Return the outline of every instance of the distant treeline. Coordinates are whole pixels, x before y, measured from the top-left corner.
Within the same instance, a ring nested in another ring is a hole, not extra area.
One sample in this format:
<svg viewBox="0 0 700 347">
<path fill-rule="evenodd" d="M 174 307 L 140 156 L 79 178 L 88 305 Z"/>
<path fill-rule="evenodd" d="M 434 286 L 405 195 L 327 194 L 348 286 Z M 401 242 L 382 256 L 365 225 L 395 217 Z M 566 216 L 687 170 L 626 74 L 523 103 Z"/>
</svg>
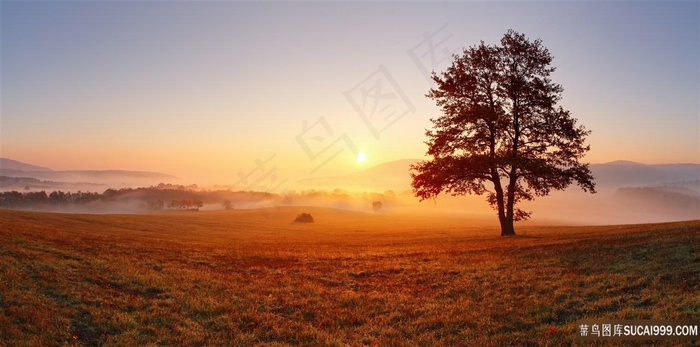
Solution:
<svg viewBox="0 0 700 347">
<path fill-rule="evenodd" d="M 255 192 L 209 191 L 195 191 L 192 186 L 187 187 L 176 185 L 160 185 L 154 187 L 140 188 L 107 189 L 103 193 L 78 191 L 72 192 L 54 191 L 50 193 L 43 191 L 10 191 L 0 192 L 0 208 L 13 209 L 46 210 L 60 209 L 67 207 L 75 209 L 81 207 L 107 207 L 126 203 L 130 203 L 130 210 L 150 210 L 179 209 L 193 210 L 203 207 L 205 202 L 222 204 L 228 200 L 231 207 L 231 199 L 251 201 L 258 201 L 271 198 L 272 194 Z"/>
<path fill-rule="evenodd" d="M 35 178 L 27 177 L 13 177 L 0 175 L 0 184 L 7 183 L 14 183 L 29 184 L 48 183 L 48 184 L 55 183 L 59 183 L 57 182 L 40 180 Z"/>
<path fill-rule="evenodd" d="M 0 207 L 7 208 L 28 208 L 48 205 L 53 206 L 76 205 L 80 205 L 99 200 L 103 198 L 103 195 L 95 192 L 83 192 L 79 191 L 75 193 L 58 191 L 55 191 L 48 194 L 44 191 L 36 192 L 26 192 L 10 191 L 0 193 Z"/>
<path fill-rule="evenodd" d="M 0 175 L 0 189 L 7 191 L 11 190 L 38 191 L 43 190 L 54 191 L 70 189 L 65 186 L 87 186 L 92 192 L 91 188 L 99 189 L 100 186 L 104 186 L 103 184 L 84 182 L 63 182 L 47 180 L 42 180 L 30 177 L 15 177 Z M 184 185 L 160 183 L 156 186 L 152 186 L 149 188 L 156 189 L 193 190 L 197 190 L 200 188 L 195 184 L 185 186 Z"/>
<path fill-rule="evenodd" d="M 397 197 L 392 191 L 381 193 L 350 193 L 339 190 L 330 191 L 312 190 L 300 192 L 287 192 L 280 194 L 250 191 L 214 190 L 199 190 L 196 185 L 187 186 L 166 184 L 142 188 L 108 189 L 101 193 L 79 191 L 75 192 L 53 191 L 49 193 L 45 191 L 10 191 L 0 192 L 0 208 L 45 211 L 97 212 L 104 213 L 173 210 L 196 210 L 206 205 L 213 209 L 253 208 L 286 205 L 310 205 L 354 209 L 380 209 L 388 203 L 393 204 Z"/>
</svg>

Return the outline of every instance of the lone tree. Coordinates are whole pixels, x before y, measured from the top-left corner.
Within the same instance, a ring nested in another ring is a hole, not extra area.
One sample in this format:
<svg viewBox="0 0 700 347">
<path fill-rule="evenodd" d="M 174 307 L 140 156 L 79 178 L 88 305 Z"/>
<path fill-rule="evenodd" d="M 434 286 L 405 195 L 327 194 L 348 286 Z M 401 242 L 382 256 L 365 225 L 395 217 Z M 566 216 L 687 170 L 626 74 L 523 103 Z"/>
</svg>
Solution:
<svg viewBox="0 0 700 347">
<path fill-rule="evenodd" d="M 501 39 L 500 46 L 481 44 L 464 49 L 464 55 L 455 55 L 452 65 L 441 75 L 434 73 L 432 77 L 437 86 L 427 94 L 442 109 L 443 115 L 431 120 L 434 129 L 426 130 L 429 160 L 419 162 L 411 166 L 411 172 L 413 191 L 421 200 L 435 198 L 442 192 L 458 195 L 473 194 L 486 195 L 488 203 L 497 211 L 502 236 L 515 235 L 514 222 L 529 219 L 530 213 L 515 207 L 519 202 L 532 200 L 538 196 L 547 196 L 552 189 L 561 190 L 575 182 L 585 191 L 595 192 L 595 185 L 588 164 L 578 162 L 591 147 L 583 143 L 589 133 L 569 112 L 556 104 L 561 98 L 562 86 L 551 81 L 550 74 L 556 70 L 551 64 L 552 56 L 539 39 L 532 41 L 516 31 L 510 30 Z"/>
</svg>

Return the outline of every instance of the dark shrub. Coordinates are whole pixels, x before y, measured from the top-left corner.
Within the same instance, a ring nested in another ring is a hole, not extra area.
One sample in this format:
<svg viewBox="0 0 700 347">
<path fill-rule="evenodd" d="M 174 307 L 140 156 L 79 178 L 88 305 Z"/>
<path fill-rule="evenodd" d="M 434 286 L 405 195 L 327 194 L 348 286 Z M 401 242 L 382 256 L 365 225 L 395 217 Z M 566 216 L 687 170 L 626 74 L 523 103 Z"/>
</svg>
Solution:
<svg viewBox="0 0 700 347">
<path fill-rule="evenodd" d="M 305 223 L 313 223 L 314 221 L 313 217 L 310 214 L 306 213 L 302 213 L 298 215 L 294 221 L 294 222 Z"/>
</svg>

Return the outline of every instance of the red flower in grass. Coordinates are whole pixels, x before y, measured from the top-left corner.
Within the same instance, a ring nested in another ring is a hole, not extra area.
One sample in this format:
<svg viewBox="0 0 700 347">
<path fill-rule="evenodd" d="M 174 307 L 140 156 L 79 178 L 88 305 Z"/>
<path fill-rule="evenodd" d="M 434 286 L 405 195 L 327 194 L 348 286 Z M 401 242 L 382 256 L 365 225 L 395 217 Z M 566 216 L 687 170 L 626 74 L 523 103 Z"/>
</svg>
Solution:
<svg viewBox="0 0 700 347">
<path fill-rule="evenodd" d="M 78 339 L 78 335 L 77 334 L 73 334 L 72 337 L 73 340 L 77 340 Z"/>
<path fill-rule="evenodd" d="M 549 329 L 550 334 L 555 334 L 556 330 L 557 329 L 553 326 L 550 326 Z"/>
</svg>

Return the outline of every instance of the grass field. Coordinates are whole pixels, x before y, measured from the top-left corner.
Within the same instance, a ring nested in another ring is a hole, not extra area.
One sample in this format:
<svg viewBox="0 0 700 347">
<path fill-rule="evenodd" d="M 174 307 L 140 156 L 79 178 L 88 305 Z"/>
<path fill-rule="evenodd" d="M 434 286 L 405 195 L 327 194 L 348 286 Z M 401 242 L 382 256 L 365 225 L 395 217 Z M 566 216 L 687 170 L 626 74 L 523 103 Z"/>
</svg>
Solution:
<svg viewBox="0 0 700 347">
<path fill-rule="evenodd" d="M 518 237 L 501 238 L 495 221 L 458 218 L 369 214 L 329 209 L 288 207 L 261 210 L 173 213 L 150 215 L 79 215 L 0 211 L 0 346 L 133 346 L 156 345 L 187 346 L 555 346 L 581 345 L 575 339 L 575 321 L 589 318 L 634 319 L 699 319 L 700 315 L 700 221 L 647 225 L 586 227 L 520 226 Z M 648 341 L 623 345 L 698 345 L 697 341 Z M 290 223 L 298 212 L 310 212 L 317 222 L 311 224 Z"/>
</svg>

